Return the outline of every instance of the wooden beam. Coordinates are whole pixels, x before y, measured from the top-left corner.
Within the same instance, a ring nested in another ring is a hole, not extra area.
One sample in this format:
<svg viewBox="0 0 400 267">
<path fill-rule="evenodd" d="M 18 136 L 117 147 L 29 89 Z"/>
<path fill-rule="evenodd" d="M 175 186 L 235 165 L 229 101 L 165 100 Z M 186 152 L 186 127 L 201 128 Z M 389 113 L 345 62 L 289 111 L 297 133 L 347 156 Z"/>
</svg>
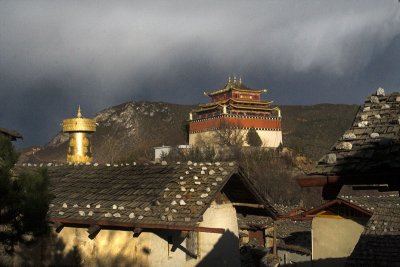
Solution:
<svg viewBox="0 0 400 267">
<path fill-rule="evenodd" d="M 101 230 L 101 226 L 97 225 L 90 225 L 90 226 L 87 231 L 89 235 L 88 237 L 91 239 L 94 239 L 100 231 Z"/>
<path fill-rule="evenodd" d="M 276 258 L 277 256 L 277 228 L 276 230 L 277 224 L 275 220 L 273 223 L 273 254 Z"/>
<path fill-rule="evenodd" d="M 260 204 L 244 203 L 233 202 L 232 205 L 235 206 L 243 207 L 258 208 L 264 209 L 265 207 L 264 205 Z"/>
<path fill-rule="evenodd" d="M 163 229 L 185 231 L 197 231 L 211 233 L 216 233 L 221 234 L 225 233 L 225 229 L 221 228 L 217 228 L 189 226 L 170 225 L 154 224 L 126 223 L 109 221 L 105 221 L 99 220 L 100 221 L 88 220 L 81 220 L 65 218 L 51 218 L 47 221 L 54 223 L 59 222 L 65 225 L 83 225 L 81 226 L 98 225 L 102 227 L 102 228 L 107 227 L 117 227 L 126 228 L 130 230 L 133 228 L 154 229 Z"/>
<path fill-rule="evenodd" d="M 200 258 L 201 256 L 201 248 L 200 237 L 201 235 L 199 229 L 197 231 L 197 258 Z"/>
<path fill-rule="evenodd" d="M 56 233 L 60 233 L 64 227 L 64 224 L 59 222 L 55 222 L 57 223 L 54 223 L 54 226 Z"/>
<path fill-rule="evenodd" d="M 388 186 L 390 185 L 385 184 L 387 185 L 360 185 L 352 186 L 352 189 L 355 190 L 378 190 L 379 192 L 396 191 Z"/>
<path fill-rule="evenodd" d="M 139 237 L 139 236 L 143 230 L 142 228 L 134 228 L 133 233 L 134 231 L 133 237 Z"/>
<path fill-rule="evenodd" d="M 369 184 L 373 185 L 378 183 L 381 184 L 387 184 L 392 187 L 399 187 L 398 173 L 392 172 L 381 172 L 377 173 L 352 174 L 336 175 L 312 175 L 304 177 L 300 177 L 296 178 L 297 183 L 302 187 L 318 187 L 323 186 L 329 184 L 342 183 L 346 185 L 365 185 Z"/>
<path fill-rule="evenodd" d="M 309 176 L 311 177 L 300 178 L 296 179 L 300 187 L 321 187 L 325 185 L 338 182 L 340 178 L 339 176 Z"/>
<path fill-rule="evenodd" d="M 188 252 L 186 254 L 186 258 L 187 260 L 196 259 L 198 255 L 198 243 L 197 239 L 198 237 L 198 233 L 194 231 L 190 231 L 188 232 L 189 236 L 187 237 L 186 244 L 186 248 Z"/>
</svg>

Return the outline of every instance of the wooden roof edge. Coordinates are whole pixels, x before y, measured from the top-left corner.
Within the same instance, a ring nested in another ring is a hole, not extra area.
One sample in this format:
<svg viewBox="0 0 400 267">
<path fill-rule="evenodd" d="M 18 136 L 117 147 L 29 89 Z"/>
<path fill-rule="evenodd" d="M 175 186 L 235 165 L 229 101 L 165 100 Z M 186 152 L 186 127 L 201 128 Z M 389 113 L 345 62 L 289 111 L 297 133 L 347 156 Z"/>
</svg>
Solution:
<svg viewBox="0 0 400 267">
<path fill-rule="evenodd" d="M 331 200 L 317 207 L 304 212 L 302 215 L 306 217 L 315 216 L 316 214 L 317 213 L 333 205 L 338 204 L 343 204 L 364 214 L 370 216 L 372 216 L 373 213 L 370 211 L 359 206 L 349 202 L 345 200 L 340 198 L 336 198 L 336 199 Z"/>
<path fill-rule="evenodd" d="M 211 200 L 209 201 L 207 205 L 204 205 L 204 206 L 199 213 L 201 217 L 205 212 L 211 205 L 212 201 L 216 196 L 218 192 L 222 191 L 225 186 L 231 178 L 233 175 L 237 173 L 237 163 L 236 165 L 231 172 L 226 175 L 225 177 L 228 177 L 225 179 L 223 179 L 222 183 L 218 185 L 217 191 L 216 189 L 213 196 Z"/>
<path fill-rule="evenodd" d="M 325 174 L 327 175 L 319 174 L 314 175 L 298 176 L 296 179 L 296 181 L 300 187 L 321 187 L 330 184 L 336 184 L 340 183 L 344 185 L 345 184 L 353 185 L 364 184 L 394 184 L 398 183 L 398 170 L 395 170 L 387 172 L 372 173 L 346 174 Z"/>
<path fill-rule="evenodd" d="M 128 223 L 99 220 L 86 220 L 82 219 L 82 220 L 63 218 L 50 218 L 47 220 L 51 223 L 61 223 L 67 225 L 80 225 L 84 226 L 97 225 L 104 227 L 118 227 L 130 229 L 138 228 L 149 229 L 159 229 L 170 230 L 191 231 L 195 231 L 211 233 L 218 233 L 223 234 L 226 230 L 222 228 L 205 227 L 193 226 L 171 225 L 161 224 L 132 223 Z"/>
<path fill-rule="evenodd" d="M 279 214 L 278 219 L 282 219 L 282 220 L 286 219 L 295 220 L 302 220 L 306 219 L 301 215 L 307 210 L 303 207 L 299 207 L 294 209 L 293 209 L 289 211 L 284 214 Z"/>
<path fill-rule="evenodd" d="M 296 181 L 300 187 L 319 187 L 327 185 L 327 184 L 336 183 L 340 180 L 340 176 L 335 175 L 329 176 L 331 175 L 310 175 L 308 176 L 297 176 Z"/>
</svg>

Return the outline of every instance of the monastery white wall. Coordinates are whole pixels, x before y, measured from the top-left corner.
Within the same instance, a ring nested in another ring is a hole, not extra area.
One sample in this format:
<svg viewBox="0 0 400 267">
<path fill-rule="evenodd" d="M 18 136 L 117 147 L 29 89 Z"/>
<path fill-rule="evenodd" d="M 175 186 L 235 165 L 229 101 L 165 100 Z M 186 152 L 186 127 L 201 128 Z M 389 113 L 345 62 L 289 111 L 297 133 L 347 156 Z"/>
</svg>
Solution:
<svg viewBox="0 0 400 267">
<path fill-rule="evenodd" d="M 260 130 L 256 130 L 262 141 L 262 147 L 269 148 L 277 148 L 283 142 L 282 137 L 282 131 Z M 212 131 L 207 131 L 195 133 L 189 133 L 189 145 L 201 145 L 202 143 L 209 144 L 218 145 L 216 131 Z M 247 142 L 245 141 L 248 130 L 244 129 L 238 131 L 237 135 L 241 136 L 243 140 L 243 146 L 249 146 Z"/>
</svg>

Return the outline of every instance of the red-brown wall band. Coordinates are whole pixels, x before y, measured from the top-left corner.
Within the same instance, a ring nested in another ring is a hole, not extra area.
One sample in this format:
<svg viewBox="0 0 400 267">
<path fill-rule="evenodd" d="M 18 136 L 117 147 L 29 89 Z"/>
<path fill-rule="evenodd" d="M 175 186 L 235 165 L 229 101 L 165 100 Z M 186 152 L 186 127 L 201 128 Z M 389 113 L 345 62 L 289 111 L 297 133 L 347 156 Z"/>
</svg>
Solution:
<svg viewBox="0 0 400 267">
<path fill-rule="evenodd" d="M 272 129 L 281 130 L 281 119 L 269 119 L 247 118 L 224 117 L 222 118 L 215 118 L 207 119 L 199 121 L 194 121 L 190 122 L 189 127 L 189 131 L 192 132 L 203 131 L 223 127 L 227 127 L 232 126 L 230 127 L 249 128 L 257 128 Z"/>
</svg>

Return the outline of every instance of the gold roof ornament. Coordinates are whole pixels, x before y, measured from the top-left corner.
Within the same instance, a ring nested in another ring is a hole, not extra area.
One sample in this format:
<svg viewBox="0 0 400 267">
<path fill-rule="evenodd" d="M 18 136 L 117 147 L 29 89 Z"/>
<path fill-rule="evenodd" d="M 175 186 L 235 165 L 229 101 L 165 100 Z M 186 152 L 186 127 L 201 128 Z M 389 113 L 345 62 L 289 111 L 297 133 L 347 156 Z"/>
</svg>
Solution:
<svg viewBox="0 0 400 267">
<path fill-rule="evenodd" d="M 91 161 L 91 154 L 92 156 L 90 137 L 91 133 L 96 132 L 96 121 L 93 119 L 83 117 L 80 106 L 78 106 L 77 114 L 75 118 L 69 118 L 63 120 L 63 133 L 69 133 L 69 145 L 67 155 L 67 161 L 73 163 L 87 163 Z"/>
<path fill-rule="evenodd" d="M 82 118 L 81 110 L 80 105 L 78 105 L 77 118 Z"/>
<path fill-rule="evenodd" d="M 81 109 L 79 105 L 78 108 L 76 118 L 72 118 L 64 119 L 63 122 L 63 132 L 68 132 L 66 133 L 73 132 L 78 132 L 78 131 L 91 133 L 96 131 L 96 122 L 94 119 L 84 118 L 81 112 Z"/>
</svg>

